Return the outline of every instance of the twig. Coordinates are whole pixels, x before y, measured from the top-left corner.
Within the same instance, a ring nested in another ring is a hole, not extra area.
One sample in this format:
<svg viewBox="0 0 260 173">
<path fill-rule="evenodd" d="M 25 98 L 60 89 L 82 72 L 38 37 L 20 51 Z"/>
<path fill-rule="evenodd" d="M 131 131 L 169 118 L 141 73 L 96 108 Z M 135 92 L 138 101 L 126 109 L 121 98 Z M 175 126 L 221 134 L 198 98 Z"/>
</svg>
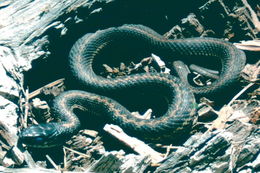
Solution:
<svg viewBox="0 0 260 173">
<path fill-rule="evenodd" d="M 241 41 L 241 43 L 233 43 L 237 48 L 243 50 L 254 51 L 259 52 L 260 50 L 260 40 L 250 40 L 246 41 Z"/>
<path fill-rule="evenodd" d="M 77 151 L 69 148 L 65 146 L 64 147 L 64 148 L 72 152 L 82 156 L 85 157 L 90 158 L 90 156 L 83 153 Z"/>
<path fill-rule="evenodd" d="M 23 153 L 25 161 L 25 162 L 28 166 L 28 167 L 32 169 L 33 168 L 37 168 L 37 166 L 31 155 L 28 151 L 29 150 L 25 150 Z"/>
<path fill-rule="evenodd" d="M 63 146 L 63 148 L 64 158 L 63 156 L 64 167 L 62 168 L 67 169 L 67 157 L 66 150 Z"/>
<path fill-rule="evenodd" d="M 167 158 L 170 152 L 172 145 L 171 143 L 166 149 L 166 152 L 164 158 Z"/>
<path fill-rule="evenodd" d="M 103 129 L 124 143 L 131 148 L 136 152 L 143 156 L 149 156 L 151 159 L 153 163 L 157 163 L 163 160 L 164 158 L 160 155 L 162 154 L 154 150 L 149 146 L 144 143 L 144 142 L 139 140 L 136 138 L 128 136 L 119 126 L 114 125 L 110 124 L 106 124 L 104 128 Z"/>
<path fill-rule="evenodd" d="M 23 126 L 25 129 L 27 127 L 27 123 L 29 108 L 29 91 L 30 90 L 26 89 L 25 94 L 25 100 L 24 113 L 24 117 L 23 121 L 24 119 Z"/>
<path fill-rule="evenodd" d="M 62 79 L 59 79 L 44 86 L 34 91 L 29 94 L 29 98 L 27 99 L 30 99 L 37 96 L 38 95 L 46 88 L 50 88 L 57 85 L 62 84 L 63 84 L 63 83 L 65 79 L 64 78 L 60 78 Z"/>
<path fill-rule="evenodd" d="M 248 85 L 241 90 L 238 94 L 233 97 L 231 101 L 226 105 L 229 106 L 239 97 L 248 89 L 255 84 L 253 83 L 249 83 Z"/>
<path fill-rule="evenodd" d="M 51 158 L 49 155 L 46 155 L 46 157 L 50 162 L 56 170 L 59 170 L 59 168 L 56 164 Z"/>
<path fill-rule="evenodd" d="M 255 27 L 259 32 L 260 30 L 260 21 L 258 19 L 257 14 L 256 14 L 248 3 L 247 0 L 242 0 L 242 1 L 244 4 L 247 9 L 248 7 L 249 12 L 250 11 L 252 19 L 252 21 Z"/>
</svg>

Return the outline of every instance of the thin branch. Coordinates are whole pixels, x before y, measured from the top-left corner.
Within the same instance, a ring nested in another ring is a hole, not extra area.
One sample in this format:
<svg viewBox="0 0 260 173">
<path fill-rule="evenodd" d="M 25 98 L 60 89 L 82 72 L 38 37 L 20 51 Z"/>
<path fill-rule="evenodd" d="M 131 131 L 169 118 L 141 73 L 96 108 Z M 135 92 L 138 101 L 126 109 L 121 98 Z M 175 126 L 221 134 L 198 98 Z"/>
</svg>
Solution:
<svg viewBox="0 0 260 173">
<path fill-rule="evenodd" d="M 247 90 L 252 86 L 255 84 L 253 83 L 249 83 L 248 85 L 241 90 L 238 94 L 233 97 L 231 101 L 226 105 L 229 106 L 237 99 Z"/>
</svg>

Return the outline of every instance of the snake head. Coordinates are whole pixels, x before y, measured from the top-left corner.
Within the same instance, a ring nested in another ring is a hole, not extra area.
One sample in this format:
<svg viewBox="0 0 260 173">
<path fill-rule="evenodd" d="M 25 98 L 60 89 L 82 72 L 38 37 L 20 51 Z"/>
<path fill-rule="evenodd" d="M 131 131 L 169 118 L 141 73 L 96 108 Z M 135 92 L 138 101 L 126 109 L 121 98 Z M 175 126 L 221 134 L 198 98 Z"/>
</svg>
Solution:
<svg viewBox="0 0 260 173">
<path fill-rule="evenodd" d="M 33 125 L 27 128 L 23 129 L 19 135 L 19 140 L 23 143 L 27 145 L 29 147 L 42 148 L 53 147 L 59 145 L 60 145 L 64 142 L 64 138 L 62 141 L 61 137 L 59 137 L 57 128 L 55 127 L 55 123 L 47 123 L 49 124 L 45 124 Z"/>
</svg>

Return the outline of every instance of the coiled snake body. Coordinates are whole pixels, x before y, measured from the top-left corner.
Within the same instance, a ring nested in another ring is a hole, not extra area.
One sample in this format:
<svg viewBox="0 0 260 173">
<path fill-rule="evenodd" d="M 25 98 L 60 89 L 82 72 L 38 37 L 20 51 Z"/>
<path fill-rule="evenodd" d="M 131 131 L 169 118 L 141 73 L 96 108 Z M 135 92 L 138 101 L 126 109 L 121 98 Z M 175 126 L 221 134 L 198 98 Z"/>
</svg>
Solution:
<svg viewBox="0 0 260 173">
<path fill-rule="evenodd" d="M 86 108 L 89 113 L 105 116 L 113 123 L 117 124 L 132 135 L 142 138 L 155 139 L 178 135 L 188 132 L 193 124 L 196 116 L 196 110 L 194 94 L 202 95 L 215 93 L 234 82 L 238 77 L 245 63 L 245 56 L 243 52 L 237 49 L 231 44 L 223 40 L 210 38 L 197 38 L 170 40 L 164 38 L 154 31 L 147 27 L 140 25 L 124 25 L 120 27 L 116 27 L 98 31 L 93 34 L 88 34 L 79 39 L 72 48 L 69 55 L 70 65 L 73 75 L 89 92 L 77 90 L 68 91 L 63 93 L 55 99 L 53 108 L 55 116 L 61 121 L 31 126 L 23 130 L 20 135 L 21 141 L 29 146 L 38 147 L 47 147 L 59 145 L 78 131 L 80 127 L 80 122 L 72 110 L 77 107 L 81 106 Z M 161 54 L 170 54 L 181 57 L 203 56 L 207 58 L 214 57 L 220 58 L 222 67 L 219 78 L 209 86 L 199 87 L 195 87 L 188 84 L 173 76 L 159 73 L 148 73 L 131 75 L 112 79 L 108 79 L 97 75 L 93 69 L 95 59 L 104 49 L 114 45 L 120 45 L 129 48 L 129 52 L 140 51 L 146 54 L 150 53 Z M 129 88 L 139 88 L 142 87 L 157 88 L 158 92 L 163 91 L 167 94 L 168 109 L 165 115 L 152 119 L 146 120 L 133 117 L 127 109 L 114 100 L 104 96 L 98 95 L 92 93 L 98 93 L 104 95 L 116 92 L 125 92 Z M 141 50 L 131 50 L 131 45 L 142 48 Z"/>
</svg>

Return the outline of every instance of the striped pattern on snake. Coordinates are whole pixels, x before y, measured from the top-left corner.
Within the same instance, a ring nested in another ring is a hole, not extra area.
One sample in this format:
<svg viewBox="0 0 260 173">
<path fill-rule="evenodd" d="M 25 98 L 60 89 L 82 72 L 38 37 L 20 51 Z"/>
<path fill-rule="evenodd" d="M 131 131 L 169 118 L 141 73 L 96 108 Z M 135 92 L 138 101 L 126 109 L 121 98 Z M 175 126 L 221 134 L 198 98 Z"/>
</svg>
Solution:
<svg viewBox="0 0 260 173">
<path fill-rule="evenodd" d="M 164 38 L 159 34 L 147 27 L 140 25 L 122 25 L 124 26 L 110 28 L 98 31 L 93 34 L 87 34 L 78 40 L 73 46 L 70 52 L 69 59 L 71 70 L 75 79 L 81 83 L 87 91 L 74 90 L 65 92 L 55 99 L 53 108 L 56 118 L 61 121 L 31 126 L 23 130 L 20 135 L 21 142 L 33 147 L 49 147 L 59 145 L 76 133 L 80 128 L 80 122 L 72 110 L 78 107 L 84 107 L 89 114 L 105 117 L 111 122 L 119 125 L 130 134 L 139 138 L 156 140 L 164 139 L 168 137 L 180 136 L 189 132 L 196 119 L 196 104 L 194 94 L 199 95 L 213 94 L 232 84 L 238 77 L 245 63 L 245 57 L 244 53 L 233 46 L 232 44 L 220 39 L 208 38 L 197 38 L 170 40 Z M 98 75 L 95 70 L 96 63 L 96 59 L 106 59 L 107 55 L 105 57 L 101 56 L 104 50 L 117 47 L 122 46 L 132 55 L 141 53 L 145 56 L 151 53 L 162 55 L 171 60 L 170 55 L 181 57 L 187 57 L 200 56 L 208 58 L 212 57 L 220 59 L 222 67 L 219 78 L 209 86 L 199 87 L 195 87 L 177 78 L 170 75 L 155 73 L 136 74 L 112 79 L 108 79 Z M 132 116 L 130 112 L 116 101 L 107 97 L 114 93 L 127 93 L 128 88 L 144 88 L 158 88 L 158 92 L 163 91 L 167 100 L 168 106 L 167 112 L 162 116 L 147 120 L 137 118 Z"/>
</svg>

